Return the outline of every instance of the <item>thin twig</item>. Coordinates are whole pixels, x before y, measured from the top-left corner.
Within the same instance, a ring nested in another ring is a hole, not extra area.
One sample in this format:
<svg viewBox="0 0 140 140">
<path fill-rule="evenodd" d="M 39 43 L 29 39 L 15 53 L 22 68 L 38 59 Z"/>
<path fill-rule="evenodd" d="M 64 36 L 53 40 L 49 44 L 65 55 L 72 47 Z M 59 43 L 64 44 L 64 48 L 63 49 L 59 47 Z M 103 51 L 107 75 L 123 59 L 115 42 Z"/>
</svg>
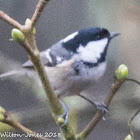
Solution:
<svg viewBox="0 0 140 140">
<path fill-rule="evenodd" d="M 140 84 L 140 82 L 134 79 L 128 78 L 126 78 L 126 81 L 131 81 L 137 83 L 139 86 Z"/>
<path fill-rule="evenodd" d="M 132 137 L 133 135 L 132 126 L 132 122 L 136 116 L 140 113 L 140 107 L 134 114 L 131 118 L 129 122 L 128 121 L 129 132 L 131 135 Z M 140 82 L 134 79 L 128 78 L 126 78 L 127 81 L 131 81 L 139 85 L 140 87 Z"/>
<path fill-rule="evenodd" d="M 89 123 L 82 131 L 83 132 L 81 132 L 76 136 L 77 140 L 82 140 L 86 138 L 89 134 L 95 127 L 102 118 L 102 112 L 101 110 L 97 110 L 97 111 L 90 122 Z M 106 107 L 108 108 L 115 94 L 124 82 L 126 80 L 117 80 L 116 77 L 113 84 L 112 84 L 110 93 L 106 99 L 105 102 Z"/>
<path fill-rule="evenodd" d="M 5 115 L 5 117 L 3 121 L 2 122 L 7 124 L 16 129 L 17 130 L 18 130 L 24 133 L 24 135 L 25 133 L 28 138 L 28 135 L 30 139 L 31 138 L 35 140 L 50 140 L 52 139 L 45 138 L 37 133 L 32 131 L 29 129 L 23 126 L 23 125 L 16 121 L 12 119 L 11 115 L 7 112 L 6 111 L 4 117 Z"/>
<path fill-rule="evenodd" d="M 51 1 L 49 0 L 39 0 L 38 7 L 37 5 L 36 10 L 31 20 L 32 20 L 32 24 L 33 25 L 29 26 L 24 25 L 22 29 L 21 27 L 21 31 L 24 33 L 25 39 L 23 43 L 22 42 L 22 47 L 26 50 L 30 58 L 33 63 L 36 70 L 38 74 L 44 89 L 48 100 L 48 102 L 51 108 L 52 112 L 52 114 L 57 124 L 58 122 L 58 115 L 59 117 L 62 113 L 63 115 L 64 110 L 58 99 L 51 86 L 45 70 L 44 66 L 41 61 L 40 56 L 40 54 L 37 47 L 35 37 L 32 30 L 34 26 L 37 22 L 39 18 L 39 17 L 48 1 Z M 68 140 L 75 140 L 75 135 L 71 127 L 69 122 L 65 125 L 67 126 L 62 127 L 61 129 L 65 138 Z M 13 22 L 7 18 L 5 18 L 6 21 L 11 24 L 11 22 L 14 27 L 17 27 L 17 21 L 13 20 Z"/>
<path fill-rule="evenodd" d="M 34 13 L 31 19 L 32 23 L 32 27 L 34 27 L 36 24 L 43 10 L 46 5 L 50 0 L 39 0 L 38 4 L 37 5 Z"/>
<path fill-rule="evenodd" d="M 62 113 L 63 115 L 64 110 L 57 97 L 52 88 L 46 73 L 44 66 L 41 62 L 40 57 L 37 56 L 37 52 L 35 55 L 31 53 L 30 55 L 30 59 L 31 59 L 38 74 L 42 83 L 44 89 L 48 100 L 47 100 L 51 108 L 52 112 L 52 114 L 57 124 L 58 120 L 58 115 L 59 117 Z M 61 129 L 63 133 L 65 138 L 68 140 L 75 140 L 75 136 L 73 131 L 69 123 L 69 122 L 65 125 L 67 126 L 62 127 Z"/>
<path fill-rule="evenodd" d="M 108 108 L 114 96 L 121 86 L 125 81 L 125 79 L 121 80 L 119 80 L 115 78 L 114 77 L 114 82 L 111 87 L 110 93 L 107 97 L 105 101 L 105 104 Z"/>
<path fill-rule="evenodd" d="M 10 24 L 16 28 L 20 30 L 22 30 L 22 25 L 16 21 L 12 18 L 10 17 L 2 11 L 0 11 L 0 19 L 5 21 Z"/>
<path fill-rule="evenodd" d="M 128 121 L 129 132 L 133 137 L 132 124 L 132 123 L 135 118 L 140 112 L 140 107 L 134 114 L 131 118 L 129 122 Z"/>
</svg>

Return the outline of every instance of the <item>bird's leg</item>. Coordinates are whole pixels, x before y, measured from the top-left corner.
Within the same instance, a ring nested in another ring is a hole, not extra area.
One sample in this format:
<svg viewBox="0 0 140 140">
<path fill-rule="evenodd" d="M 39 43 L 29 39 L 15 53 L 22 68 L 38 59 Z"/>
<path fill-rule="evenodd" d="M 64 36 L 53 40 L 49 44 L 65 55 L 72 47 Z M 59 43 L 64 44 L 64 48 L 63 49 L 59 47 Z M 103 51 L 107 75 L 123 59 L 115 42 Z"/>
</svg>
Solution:
<svg viewBox="0 0 140 140">
<path fill-rule="evenodd" d="M 63 127 L 67 124 L 68 120 L 69 115 L 68 117 L 69 114 L 68 109 L 65 103 L 59 98 L 59 100 L 64 109 L 64 113 L 58 117 L 64 118 L 64 123 L 61 125 L 59 126 Z"/>
<path fill-rule="evenodd" d="M 103 103 L 99 104 L 98 102 L 94 102 L 90 100 L 86 97 L 80 94 L 77 95 L 79 96 L 87 101 L 93 105 L 98 109 L 96 110 L 101 110 L 102 111 L 103 119 L 104 120 L 105 120 L 104 116 L 106 112 L 107 114 L 108 110 L 107 106 Z"/>
<path fill-rule="evenodd" d="M 96 104 L 90 100 L 86 97 L 80 94 L 77 94 L 77 95 L 87 101 L 91 104 L 96 107 Z"/>
<path fill-rule="evenodd" d="M 101 119 L 105 120 L 105 119 L 104 115 L 108 112 L 108 108 L 107 107 L 104 103 L 100 103 L 100 105 L 98 102 L 94 102 L 96 106 L 97 110 L 101 110 L 102 112 L 102 114 L 103 118 Z"/>
</svg>

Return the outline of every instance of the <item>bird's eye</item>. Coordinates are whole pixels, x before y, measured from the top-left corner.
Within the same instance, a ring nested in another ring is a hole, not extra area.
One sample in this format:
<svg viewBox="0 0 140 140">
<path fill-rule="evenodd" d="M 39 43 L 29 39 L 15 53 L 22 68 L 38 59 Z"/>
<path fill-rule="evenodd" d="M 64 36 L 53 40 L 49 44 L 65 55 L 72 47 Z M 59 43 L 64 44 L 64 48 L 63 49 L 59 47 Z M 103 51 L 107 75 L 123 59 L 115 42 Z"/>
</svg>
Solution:
<svg viewBox="0 0 140 140">
<path fill-rule="evenodd" d="M 108 30 L 104 29 L 102 32 L 103 35 L 107 37 L 108 35 L 109 37 L 109 33 Z"/>
<path fill-rule="evenodd" d="M 97 40 L 101 39 L 101 36 L 99 35 L 97 35 L 95 39 L 96 40 Z"/>
</svg>

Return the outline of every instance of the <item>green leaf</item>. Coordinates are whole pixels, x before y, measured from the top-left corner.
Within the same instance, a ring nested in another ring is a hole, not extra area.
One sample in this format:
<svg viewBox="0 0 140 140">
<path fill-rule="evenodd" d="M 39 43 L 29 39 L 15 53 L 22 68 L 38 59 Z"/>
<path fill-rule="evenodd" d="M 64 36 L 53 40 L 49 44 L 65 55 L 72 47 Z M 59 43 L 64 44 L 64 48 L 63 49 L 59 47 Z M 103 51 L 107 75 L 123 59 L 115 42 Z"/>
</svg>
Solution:
<svg viewBox="0 0 140 140">
<path fill-rule="evenodd" d="M 13 30 L 12 28 L 12 33 L 11 33 L 13 40 L 14 40 L 19 43 L 23 43 L 25 39 L 25 37 L 23 33 L 19 30 L 15 28 Z"/>
<path fill-rule="evenodd" d="M 122 66 L 121 64 L 115 72 L 116 76 L 119 80 L 127 78 L 128 74 L 128 69 L 126 65 L 122 64 Z"/>
<path fill-rule="evenodd" d="M 25 22 L 25 25 L 29 25 L 30 26 L 31 25 L 31 21 L 28 17 Z M 33 35 L 37 34 L 36 33 L 36 28 L 34 26 L 33 31 Z"/>
<path fill-rule="evenodd" d="M 58 125 L 60 125 L 64 124 L 64 119 L 61 117 L 59 117 L 58 120 Z"/>
<path fill-rule="evenodd" d="M 0 106 L 0 113 L 4 114 L 6 111 L 3 107 Z"/>
<path fill-rule="evenodd" d="M 5 117 L 4 118 L 4 114 L 0 113 L 0 121 L 3 121 Z"/>
<path fill-rule="evenodd" d="M 130 134 L 126 136 L 124 140 L 133 140 L 133 138 L 131 134 Z"/>
</svg>

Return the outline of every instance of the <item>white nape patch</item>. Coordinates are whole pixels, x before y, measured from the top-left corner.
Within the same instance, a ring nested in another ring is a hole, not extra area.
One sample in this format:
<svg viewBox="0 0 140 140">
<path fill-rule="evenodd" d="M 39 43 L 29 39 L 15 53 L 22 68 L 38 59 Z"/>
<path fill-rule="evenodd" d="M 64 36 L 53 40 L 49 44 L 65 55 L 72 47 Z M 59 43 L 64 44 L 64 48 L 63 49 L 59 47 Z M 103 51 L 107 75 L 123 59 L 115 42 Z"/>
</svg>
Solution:
<svg viewBox="0 0 140 140">
<path fill-rule="evenodd" d="M 92 41 L 88 43 L 85 47 L 81 45 L 80 46 L 77 51 L 79 53 L 80 57 L 80 59 L 87 62 L 96 63 L 98 59 L 99 59 L 101 54 L 104 50 L 104 49 L 108 42 L 108 38 L 104 38 L 104 39 L 96 41 Z"/>
<path fill-rule="evenodd" d="M 65 38 L 63 40 L 64 44 L 65 43 L 70 40 L 74 38 L 78 33 L 78 32 L 78 31 L 71 34 Z"/>
<path fill-rule="evenodd" d="M 61 62 L 61 57 L 57 56 L 56 58 L 57 62 Z"/>
<path fill-rule="evenodd" d="M 50 54 L 50 49 L 48 49 L 45 54 L 51 64 L 52 62 L 52 57 L 51 59 L 49 52 Z"/>
</svg>

